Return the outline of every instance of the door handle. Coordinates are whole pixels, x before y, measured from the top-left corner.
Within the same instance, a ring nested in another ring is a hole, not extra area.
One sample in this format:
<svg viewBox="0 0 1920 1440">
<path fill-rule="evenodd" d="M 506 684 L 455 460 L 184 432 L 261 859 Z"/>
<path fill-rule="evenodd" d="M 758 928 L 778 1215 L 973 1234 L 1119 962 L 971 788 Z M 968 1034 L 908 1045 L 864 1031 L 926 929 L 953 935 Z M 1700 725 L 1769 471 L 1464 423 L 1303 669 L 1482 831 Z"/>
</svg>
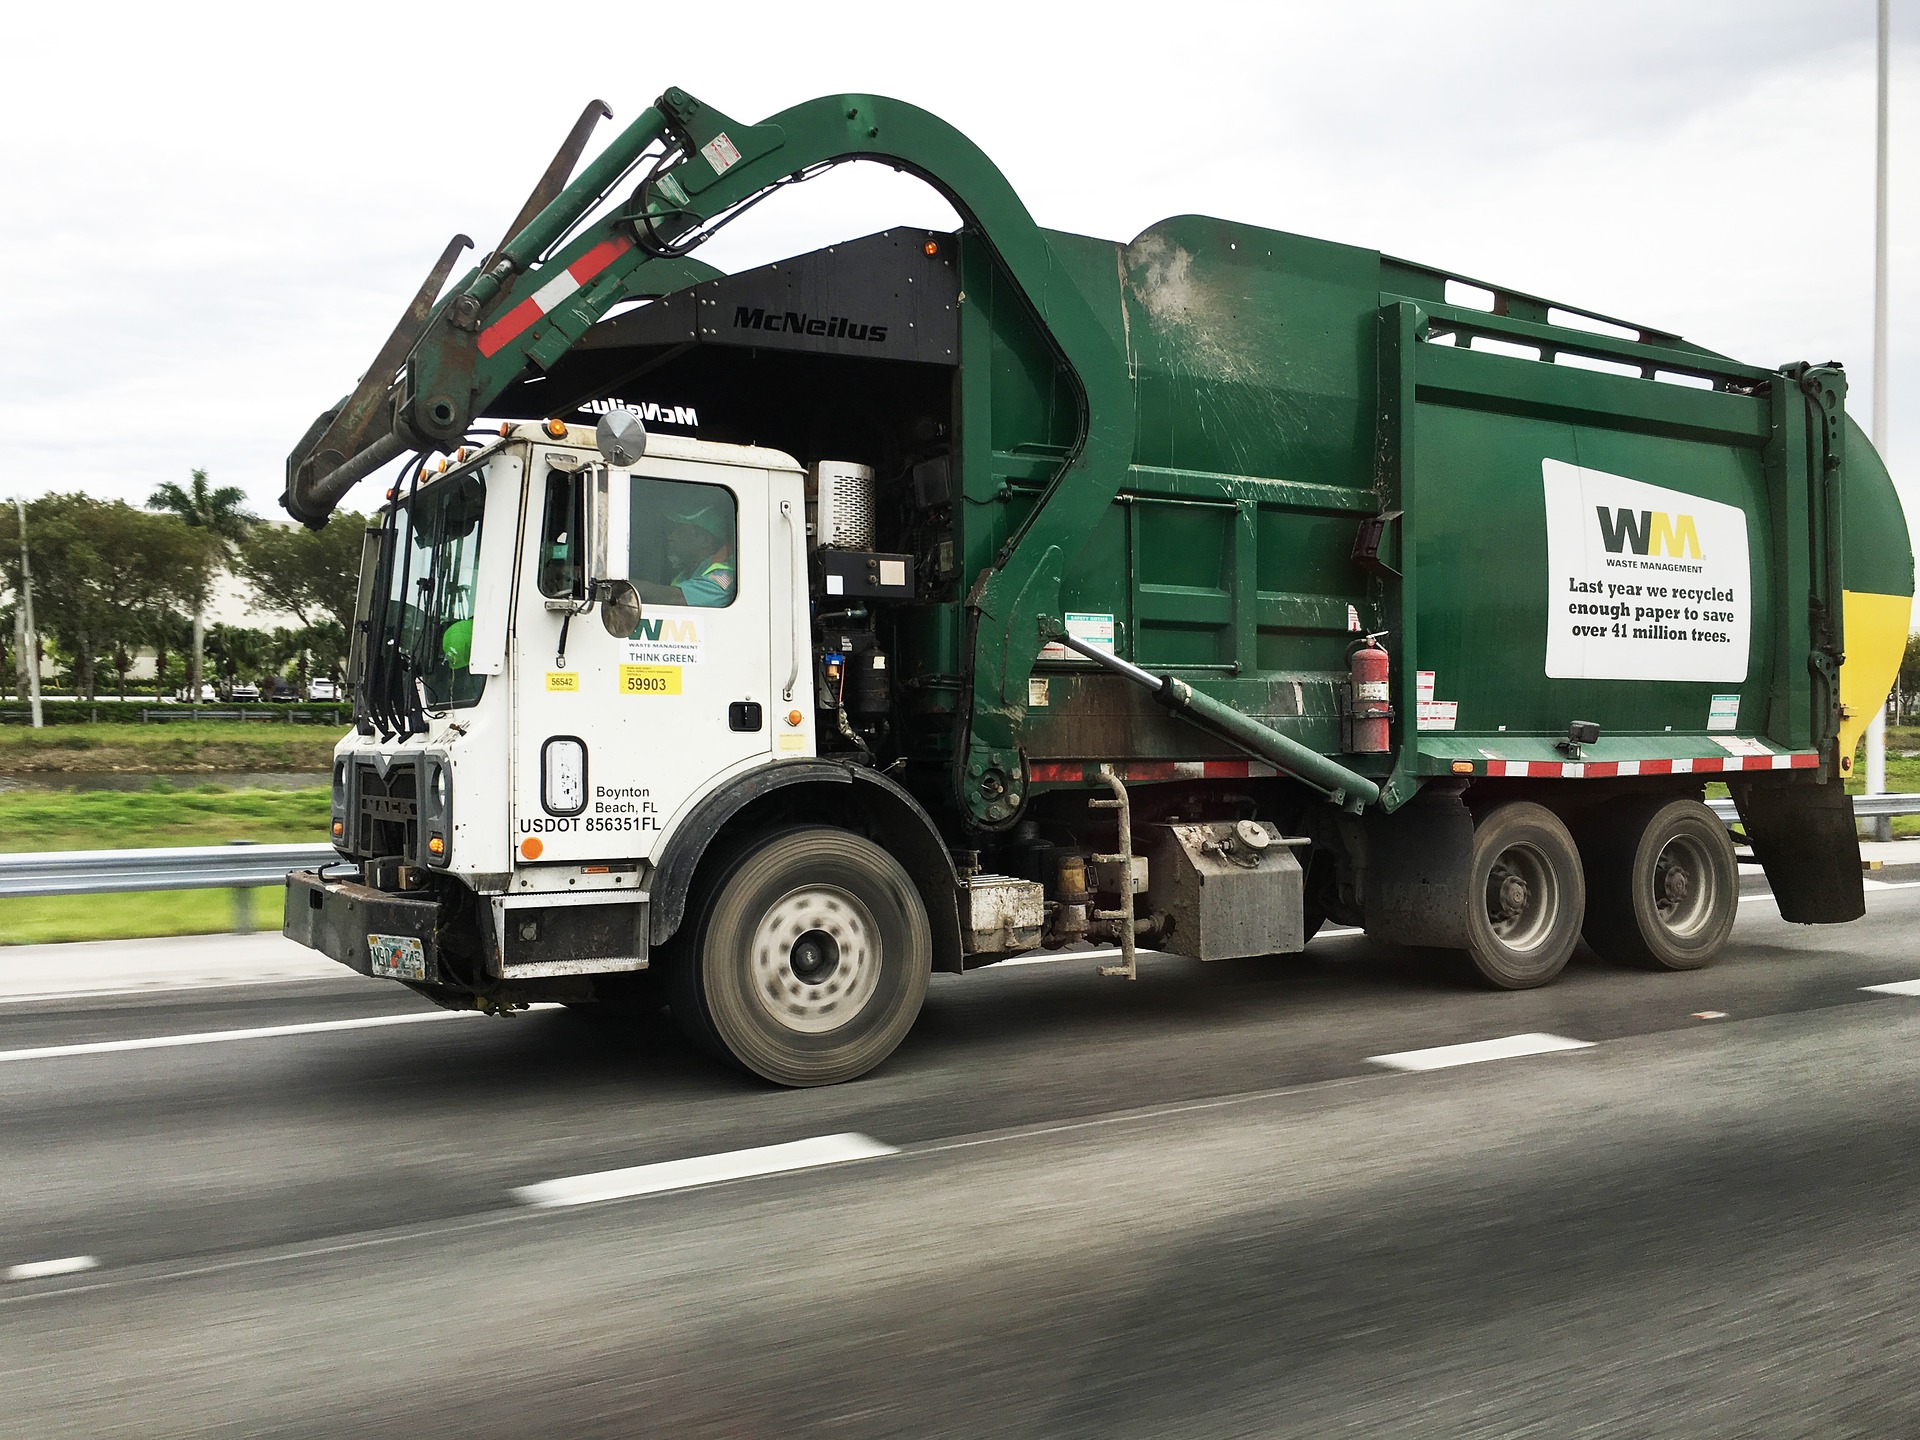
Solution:
<svg viewBox="0 0 1920 1440">
<path fill-rule="evenodd" d="M 805 647 L 805 639 L 799 629 L 802 617 L 801 607 L 795 607 L 794 623 L 790 630 L 790 671 L 783 692 L 783 699 L 790 702 L 793 698 L 800 670 L 802 652 Z M 787 535 L 787 564 L 789 579 L 784 599 L 792 601 L 793 557 L 798 538 L 793 512 L 793 503 L 789 500 L 781 500 L 780 511 L 786 523 Z"/>
</svg>

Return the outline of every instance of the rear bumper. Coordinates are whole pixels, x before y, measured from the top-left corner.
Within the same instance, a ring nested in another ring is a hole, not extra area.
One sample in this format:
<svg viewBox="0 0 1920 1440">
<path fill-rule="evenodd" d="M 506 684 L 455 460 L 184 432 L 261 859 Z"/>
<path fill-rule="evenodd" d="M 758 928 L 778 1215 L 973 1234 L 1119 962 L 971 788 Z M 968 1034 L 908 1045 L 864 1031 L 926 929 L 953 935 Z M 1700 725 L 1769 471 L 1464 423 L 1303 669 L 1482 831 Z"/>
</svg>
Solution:
<svg viewBox="0 0 1920 1440">
<path fill-rule="evenodd" d="M 412 937 L 420 942 L 425 961 L 425 983 L 443 983 L 438 944 L 442 907 L 434 897 L 391 894 L 350 880 L 323 880 L 317 871 L 292 871 L 287 878 L 282 934 L 362 974 L 374 975 L 368 942 L 371 935 Z"/>
</svg>

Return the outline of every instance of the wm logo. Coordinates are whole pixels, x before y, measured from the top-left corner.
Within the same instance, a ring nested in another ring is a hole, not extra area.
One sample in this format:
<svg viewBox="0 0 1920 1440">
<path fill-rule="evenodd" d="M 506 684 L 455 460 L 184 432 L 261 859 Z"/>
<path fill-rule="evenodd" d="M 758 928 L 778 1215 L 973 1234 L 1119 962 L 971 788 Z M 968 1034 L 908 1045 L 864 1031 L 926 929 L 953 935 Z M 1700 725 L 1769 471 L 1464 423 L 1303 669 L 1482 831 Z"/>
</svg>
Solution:
<svg viewBox="0 0 1920 1440">
<path fill-rule="evenodd" d="M 642 618 L 632 638 L 655 642 L 664 641 L 671 644 L 698 644 L 699 639 L 695 622 L 691 620 L 674 620 L 657 618 Z"/>
<path fill-rule="evenodd" d="M 1598 506 L 1596 510 L 1606 551 L 1619 555 L 1624 549 L 1641 556 L 1665 554 L 1675 558 L 1703 558 L 1694 518 L 1687 514 L 1671 515 L 1664 512 L 1636 511 Z"/>
</svg>

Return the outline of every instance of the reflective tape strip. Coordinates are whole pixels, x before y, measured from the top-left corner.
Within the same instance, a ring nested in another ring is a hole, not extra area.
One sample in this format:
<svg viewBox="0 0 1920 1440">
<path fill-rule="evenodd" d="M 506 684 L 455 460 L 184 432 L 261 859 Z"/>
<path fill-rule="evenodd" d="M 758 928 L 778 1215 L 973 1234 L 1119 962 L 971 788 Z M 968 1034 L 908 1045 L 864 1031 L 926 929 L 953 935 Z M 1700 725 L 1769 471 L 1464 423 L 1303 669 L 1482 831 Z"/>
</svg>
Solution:
<svg viewBox="0 0 1920 1440">
<path fill-rule="evenodd" d="M 1489 778 L 1599 779 L 1676 774 L 1815 768 L 1820 757 L 1812 751 L 1761 755 L 1615 761 L 1558 762 L 1486 759 L 1484 774 Z M 1195 779 L 1241 779 L 1269 777 L 1279 773 L 1274 766 L 1259 761 L 1211 760 L 1203 761 L 1144 761 L 1116 767 L 1123 781 L 1145 783 Z M 1097 779 L 1101 761 L 1035 761 L 1030 768 L 1030 780 L 1039 783 L 1078 783 Z"/>
<path fill-rule="evenodd" d="M 1820 758 L 1813 751 L 1746 756 L 1708 757 L 1609 762 L 1540 762 L 1487 760 L 1485 774 L 1490 778 L 1530 778 L 1591 779 L 1676 774 L 1815 768 Z"/>
<path fill-rule="evenodd" d="M 477 344 L 482 356 L 490 358 L 582 287 L 609 267 L 621 254 L 632 248 L 633 242 L 625 237 L 615 237 L 594 246 L 483 331 Z"/>
</svg>

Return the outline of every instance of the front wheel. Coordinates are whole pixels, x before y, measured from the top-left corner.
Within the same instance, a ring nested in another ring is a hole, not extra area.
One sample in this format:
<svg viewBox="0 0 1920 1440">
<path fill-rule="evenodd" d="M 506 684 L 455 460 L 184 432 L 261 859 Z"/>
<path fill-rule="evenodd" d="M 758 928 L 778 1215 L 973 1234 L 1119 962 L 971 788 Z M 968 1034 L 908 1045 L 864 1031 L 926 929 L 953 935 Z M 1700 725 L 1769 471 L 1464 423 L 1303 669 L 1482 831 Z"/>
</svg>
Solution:
<svg viewBox="0 0 1920 1440">
<path fill-rule="evenodd" d="M 1480 979 L 1496 988 L 1517 990 L 1545 985 L 1565 967 L 1580 937 L 1586 890 L 1578 850 L 1564 823 L 1547 808 L 1531 802 L 1509 802 L 1483 814 L 1475 825 L 1469 874 L 1467 960 Z"/>
<path fill-rule="evenodd" d="M 667 972 L 671 1008 L 690 1038 L 767 1080 L 792 1087 L 831 1084 L 855 1078 L 886 1060 L 912 1027 L 923 1002 L 931 970 L 931 930 L 923 902 L 904 868 L 886 851 L 859 836 L 833 829 L 807 828 L 776 833 L 744 852 L 708 889 L 698 923 Z"/>
<path fill-rule="evenodd" d="M 1691 798 L 1631 804 L 1603 817 L 1582 846 L 1588 885 L 1587 941 L 1596 953 L 1614 962 L 1671 971 L 1695 969 L 1707 964 L 1724 944 L 1735 921 L 1738 901 L 1738 867 L 1728 829 L 1705 804 Z"/>
</svg>

